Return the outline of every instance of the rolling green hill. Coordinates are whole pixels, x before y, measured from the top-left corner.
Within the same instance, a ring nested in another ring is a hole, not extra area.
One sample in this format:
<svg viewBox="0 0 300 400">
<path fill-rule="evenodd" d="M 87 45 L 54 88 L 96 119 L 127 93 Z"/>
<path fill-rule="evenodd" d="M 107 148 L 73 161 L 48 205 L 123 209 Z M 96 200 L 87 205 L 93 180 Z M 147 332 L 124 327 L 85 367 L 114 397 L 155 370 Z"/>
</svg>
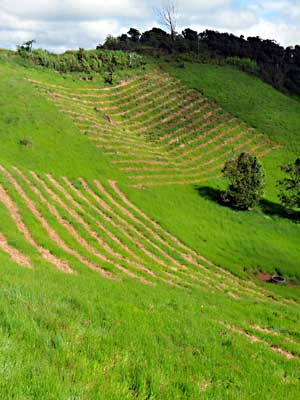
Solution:
<svg viewBox="0 0 300 400">
<path fill-rule="evenodd" d="M 300 225 L 279 214 L 274 184 L 280 175 L 278 166 L 295 157 L 299 149 L 300 104 L 254 78 L 231 69 L 189 64 L 184 70 L 169 66 L 149 65 L 145 68 L 118 71 L 115 86 L 106 86 L 100 79 L 92 82 L 81 81 L 73 75 L 62 75 L 44 69 L 23 67 L 0 57 L 0 128 L 1 142 L 0 165 L 0 264 L 1 284 L 0 321 L 1 363 L 0 394 L 7 399 L 299 399 L 299 288 L 293 285 L 278 287 L 260 282 L 256 274 L 280 272 L 290 279 L 300 279 Z M 215 197 L 225 183 L 219 174 L 225 161 L 244 149 L 260 158 L 267 173 L 267 189 L 263 204 L 255 210 L 241 213 L 219 205 Z"/>
</svg>

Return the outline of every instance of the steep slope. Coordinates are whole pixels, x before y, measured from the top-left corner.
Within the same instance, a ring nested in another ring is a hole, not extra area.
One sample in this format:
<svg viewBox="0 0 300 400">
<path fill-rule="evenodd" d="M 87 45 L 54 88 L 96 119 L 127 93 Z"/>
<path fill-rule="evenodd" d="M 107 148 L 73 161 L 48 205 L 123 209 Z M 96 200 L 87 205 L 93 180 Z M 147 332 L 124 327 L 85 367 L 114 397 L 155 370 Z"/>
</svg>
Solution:
<svg viewBox="0 0 300 400">
<path fill-rule="evenodd" d="M 27 70 L 4 63 L 0 66 L 1 104 L 0 134 L 3 142 L 0 161 L 0 268 L 1 280 L 0 323 L 1 363 L 4 367 L 0 382 L 0 394 L 4 398 L 66 399 L 70 398 L 113 399 L 256 398 L 297 398 L 299 388 L 298 365 L 300 356 L 299 335 L 299 301 L 297 288 L 275 288 L 250 279 L 239 260 L 247 261 L 252 269 L 260 262 L 265 268 L 274 257 L 274 250 L 286 227 L 282 250 L 282 258 L 290 275 L 297 275 L 299 225 L 277 218 L 269 220 L 256 211 L 242 216 L 199 196 L 199 191 L 216 184 L 223 160 L 242 148 L 274 161 L 280 151 L 277 142 L 230 115 L 214 103 L 167 74 L 158 70 L 133 72 L 127 79 L 114 87 L 100 88 L 95 84 L 78 83 L 50 72 Z M 236 238 L 216 224 L 216 219 L 235 231 Z M 259 254 L 262 247 L 267 255 L 265 259 Z M 28 138 L 26 147 L 19 142 Z M 254 251 L 247 255 L 249 245 Z M 245 235 L 249 239 L 243 248 Z"/>
<path fill-rule="evenodd" d="M 110 91 L 104 89 L 97 91 L 72 90 L 62 86 L 45 85 L 41 82 L 35 82 L 52 98 L 53 102 L 79 126 L 83 134 L 87 134 L 98 146 L 115 159 L 114 163 L 123 171 L 127 173 L 136 187 L 199 183 L 215 177 L 219 174 L 226 159 L 239 151 L 245 150 L 262 157 L 281 145 L 272 142 L 267 137 L 233 117 L 215 104 L 210 102 L 196 91 L 190 90 L 167 74 L 155 71 L 146 76 L 134 79 Z"/>
<path fill-rule="evenodd" d="M 190 89 L 172 76 L 157 69 L 153 69 L 145 74 L 140 74 L 110 89 L 74 87 L 35 80 L 30 81 L 42 94 L 50 99 L 61 113 L 74 122 L 81 134 L 100 150 L 115 165 L 114 173 L 122 173 L 119 184 L 128 180 L 126 191 L 131 187 L 148 190 L 142 192 L 132 192 L 133 197 L 137 193 L 137 201 L 145 204 L 149 213 L 176 233 L 188 245 L 218 263 L 234 271 L 261 269 L 271 273 L 276 269 L 291 276 L 299 277 L 298 264 L 299 252 L 296 245 L 299 228 L 274 214 L 271 218 L 261 213 L 242 215 L 224 209 L 214 200 L 223 182 L 218 179 L 225 161 L 240 151 L 246 150 L 261 157 L 267 173 L 267 185 L 266 210 L 272 209 L 272 202 L 276 201 L 276 179 L 280 177 L 279 165 L 294 157 L 285 144 L 276 142 L 277 137 L 253 128 L 195 90 Z M 154 215 L 155 204 L 146 198 L 156 198 L 159 206 Z M 173 193 L 176 185 L 185 186 L 180 193 Z M 193 187 L 187 188 L 189 184 L 200 185 L 196 192 Z M 184 199 L 179 205 L 176 200 L 180 198 Z M 278 255 L 274 261 L 274 250 Z M 154 188 L 150 195 L 149 188 Z M 160 187 L 166 190 L 155 190 Z"/>
</svg>

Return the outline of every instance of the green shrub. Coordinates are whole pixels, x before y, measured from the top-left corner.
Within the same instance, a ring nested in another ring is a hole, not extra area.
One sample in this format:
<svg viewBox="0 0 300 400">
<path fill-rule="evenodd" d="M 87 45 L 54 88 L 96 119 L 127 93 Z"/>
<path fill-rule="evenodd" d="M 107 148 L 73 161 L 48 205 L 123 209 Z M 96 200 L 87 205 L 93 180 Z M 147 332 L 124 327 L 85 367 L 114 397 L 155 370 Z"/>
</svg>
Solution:
<svg viewBox="0 0 300 400">
<path fill-rule="evenodd" d="M 281 167 L 281 170 L 287 174 L 288 176 L 278 182 L 279 183 L 280 191 L 279 197 L 283 205 L 290 208 L 300 208 L 300 157 L 295 160 L 295 162 Z"/>
<path fill-rule="evenodd" d="M 234 159 L 227 161 L 222 171 L 224 176 L 228 179 L 230 183 L 227 191 L 221 193 L 221 199 L 224 203 L 228 204 L 234 208 L 242 210 L 247 210 L 257 205 L 263 195 L 264 185 L 264 173 L 261 165 L 256 157 L 244 152 L 243 152 Z"/>
</svg>

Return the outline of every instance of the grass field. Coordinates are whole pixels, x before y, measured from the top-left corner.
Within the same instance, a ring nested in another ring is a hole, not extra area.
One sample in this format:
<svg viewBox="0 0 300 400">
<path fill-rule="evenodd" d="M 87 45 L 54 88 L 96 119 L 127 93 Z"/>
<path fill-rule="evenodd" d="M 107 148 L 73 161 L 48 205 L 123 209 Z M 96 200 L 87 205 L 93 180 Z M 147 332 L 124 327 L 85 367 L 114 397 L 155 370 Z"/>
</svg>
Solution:
<svg viewBox="0 0 300 400">
<path fill-rule="evenodd" d="M 0 119 L 1 148 L 0 169 L 0 271 L 1 277 L 0 326 L 1 360 L 0 395 L 6 399 L 299 399 L 299 287 L 276 287 L 261 282 L 254 276 L 259 270 L 268 273 L 279 272 L 294 280 L 299 279 L 299 224 L 277 213 L 275 181 L 280 175 L 278 166 L 297 153 L 299 138 L 297 129 L 300 125 L 299 103 L 278 93 L 256 79 L 233 70 L 201 65 L 188 65 L 184 71 L 170 65 L 163 71 L 150 65 L 145 69 L 118 72 L 114 87 L 107 87 L 99 80 L 89 83 L 41 69 L 30 69 L 0 59 L 1 114 Z M 241 150 L 246 150 L 260 157 L 269 178 L 264 203 L 256 209 L 245 213 L 233 211 L 218 204 L 215 197 L 225 183 L 220 177 L 221 166 L 227 159 Z M 265 95 L 267 100 L 249 116 L 245 103 L 258 104 Z M 26 147 L 19 142 L 27 138 Z"/>
</svg>

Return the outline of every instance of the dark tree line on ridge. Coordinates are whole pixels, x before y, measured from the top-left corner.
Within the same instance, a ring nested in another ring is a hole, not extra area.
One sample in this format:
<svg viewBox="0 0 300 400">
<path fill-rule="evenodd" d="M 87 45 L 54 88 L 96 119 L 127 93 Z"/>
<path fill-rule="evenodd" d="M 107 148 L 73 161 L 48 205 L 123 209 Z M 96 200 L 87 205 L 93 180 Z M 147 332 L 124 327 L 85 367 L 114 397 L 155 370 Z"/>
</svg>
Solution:
<svg viewBox="0 0 300 400">
<path fill-rule="evenodd" d="M 146 53 L 152 50 L 175 55 L 190 53 L 201 61 L 213 60 L 220 61 L 234 58 L 241 67 L 249 61 L 257 65 L 257 72 L 261 78 L 279 90 L 291 93 L 291 94 L 300 95 L 300 46 L 290 47 L 284 48 L 273 40 L 264 40 L 259 37 L 252 37 L 236 36 L 232 34 L 208 30 L 200 33 L 188 28 L 183 30 L 181 34 L 170 34 L 159 28 L 155 28 L 141 33 L 135 28 L 131 28 L 128 33 L 117 37 L 108 36 L 104 44 L 97 47 L 100 48 L 115 50 L 121 50 L 142 52 Z"/>
</svg>

